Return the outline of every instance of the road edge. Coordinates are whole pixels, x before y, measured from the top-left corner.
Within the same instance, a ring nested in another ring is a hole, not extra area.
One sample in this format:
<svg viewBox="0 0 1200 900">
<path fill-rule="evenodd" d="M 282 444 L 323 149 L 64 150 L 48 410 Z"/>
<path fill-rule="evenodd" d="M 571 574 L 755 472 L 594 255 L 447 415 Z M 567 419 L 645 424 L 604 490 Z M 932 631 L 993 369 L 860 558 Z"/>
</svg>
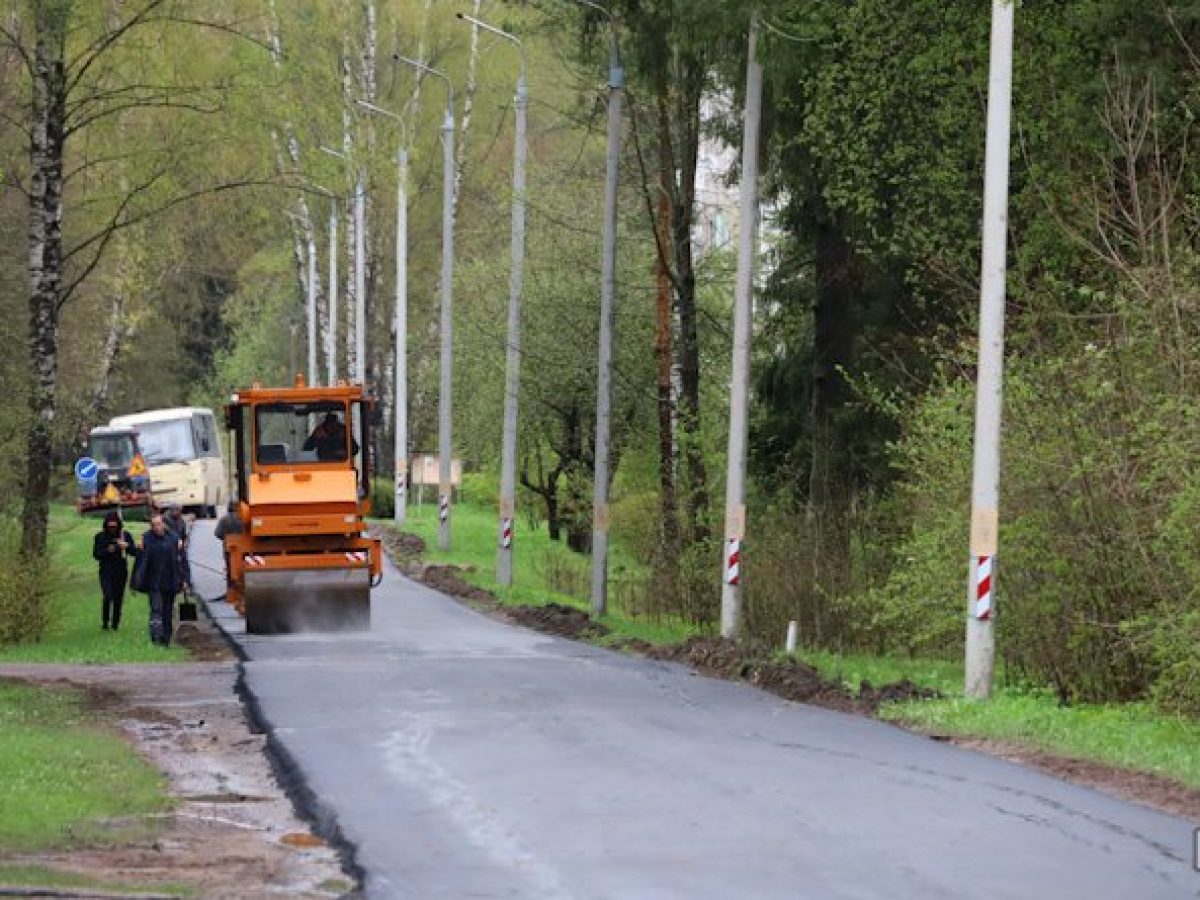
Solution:
<svg viewBox="0 0 1200 900">
<path fill-rule="evenodd" d="M 358 861 L 358 846 L 345 835 L 335 810 L 322 800 L 309 783 L 303 769 L 277 735 L 274 727 L 265 713 L 258 697 L 249 686 L 244 665 L 251 660 L 243 647 L 223 626 L 219 617 L 214 616 L 209 606 L 210 599 L 201 597 L 207 616 L 237 659 L 234 691 L 241 703 L 250 732 L 265 736 L 265 754 L 273 774 L 300 819 L 311 825 L 313 832 L 334 850 L 346 876 L 354 881 L 356 887 L 342 896 L 348 900 L 364 896 L 366 871 Z"/>
</svg>

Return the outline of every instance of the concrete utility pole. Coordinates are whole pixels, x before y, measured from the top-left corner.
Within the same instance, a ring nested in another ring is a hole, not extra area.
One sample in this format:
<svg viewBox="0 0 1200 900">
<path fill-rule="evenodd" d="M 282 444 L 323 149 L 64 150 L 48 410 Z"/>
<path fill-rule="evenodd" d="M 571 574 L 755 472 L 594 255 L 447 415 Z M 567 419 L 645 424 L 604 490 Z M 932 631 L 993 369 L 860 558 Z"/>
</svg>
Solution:
<svg viewBox="0 0 1200 900">
<path fill-rule="evenodd" d="M 607 611 L 608 552 L 611 407 L 615 305 L 615 277 L 616 217 L 624 73 L 620 63 L 616 20 L 610 10 L 590 0 L 575 0 L 608 16 L 611 30 L 610 50 L 606 176 L 604 207 L 604 230 L 601 275 L 601 305 L 599 329 L 593 512 L 591 605 L 594 614 L 601 615 Z"/>
<path fill-rule="evenodd" d="M 1014 7 L 1012 0 L 993 0 L 984 199 L 977 393 L 976 397 L 965 674 L 965 695 L 982 700 L 990 696 L 994 659 L 995 561 L 998 548 L 998 504 L 1003 371 L 1007 224 L 1013 55 Z"/>
<path fill-rule="evenodd" d="M 740 196 L 740 228 L 734 306 L 731 402 L 727 460 L 725 535 L 722 583 L 721 630 L 723 637 L 736 639 L 740 633 L 742 613 L 742 589 L 741 556 L 746 524 L 746 472 L 749 428 L 748 415 L 754 280 L 757 251 L 759 147 L 763 69 L 757 57 L 759 19 L 756 11 L 750 21 Z"/>
<path fill-rule="evenodd" d="M 443 232 L 440 369 L 439 406 L 439 550 L 446 551 L 451 550 L 452 452 L 452 304 L 454 205 L 454 170 L 455 108 L 453 84 L 446 74 L 419 61 L 394 54 L 394 59 L 440 79 L 445 83 L 447 91 L 447 105 L 442 130 L 444 158 L 443 187 Z"/>
<path fill-rule="evenodd" d="M 511 216 L 511 255 L 507 333 L 501 484 L 499 503 L 499 526 L 496 576 L 498 583 L 506 587 L 512 584 L 512 548 L 514 540 L 515 524 L 518 415 L 522 329 L 523 267 L 525 251 L 525 213 L 528 97 L 525 53 L 521 41 L 511 34 L 471 16 L 459 13 L 458 18 L 510 42 L 516 46 L 520 55 L 520 65 L 515 98 L 515 129 L 512 211 Z"/>
<path fill-rule="evenodd" d="M 395 262 L 395 296 L 394 327 L 396 335 L 394 368 L 395 420 L 394 447 L 394 523 L 399 527 L 406 523 L 408 458 L 407 453 L 408 436 L 407 425 L 408 407 L 407 386 L 407 223 L 408 141 L 406 122 L 402 116 L 363 100 L 358 100 L 359 105 L 374 113 L 393 119 L 400 125 L 401 131 L 397 152 L 398 172 L 398 187 Z"/>
</svg>

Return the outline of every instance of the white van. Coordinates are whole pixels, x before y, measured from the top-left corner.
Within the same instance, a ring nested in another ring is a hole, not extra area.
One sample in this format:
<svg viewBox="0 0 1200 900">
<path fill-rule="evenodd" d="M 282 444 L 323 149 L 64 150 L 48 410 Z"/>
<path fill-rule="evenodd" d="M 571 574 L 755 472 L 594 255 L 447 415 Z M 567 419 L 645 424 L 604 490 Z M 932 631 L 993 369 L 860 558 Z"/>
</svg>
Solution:
<svg viewBox="0 0 1200 900">
<path fill-rule="evenodd" d="M 157 506 L 177 504 L 200 517 L 215 517 L 216 507 L 228 501 L 228 484 L 225 465 L 221 453 L 213 411 L 205 408 L 186 407 L 151 411 L 116 417 L 109 422 L 111 427 L 131 428 L 137 432 L 138 442 L 149 471 L 153 496 Z"/>
</svg>

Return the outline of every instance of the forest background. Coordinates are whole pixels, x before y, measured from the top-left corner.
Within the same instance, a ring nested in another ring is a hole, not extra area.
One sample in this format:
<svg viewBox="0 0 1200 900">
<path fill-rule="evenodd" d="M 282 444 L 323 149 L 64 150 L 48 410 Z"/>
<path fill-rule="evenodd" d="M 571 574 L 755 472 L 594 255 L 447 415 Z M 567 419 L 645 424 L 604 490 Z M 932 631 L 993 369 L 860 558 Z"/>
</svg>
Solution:
<svg viewBox="0 0 1200 900">
<path fill-rule="evenodd" d="M 12 351 L 0 358 L 0 490 L 6 554 L 36 569 L 45 542 L 44 500 L 71 489 L 68 471 L 88 428 L 119 412 L 189 403 L 218 406 L 233 387 L 286 381 L 305 364 L 303 314 L 309 241 L 325 256 L 330 192 L 344 199 L 354 176 L 321 146 L 341 149 L 367 176 L 367 383 L 380 401 L 379 446 L 390 447 L 396 127 L 355 104 L 359 98 L 410 115 L 413 162 L 409 327 L 412 452 L 435 448 L 442 88 L 391 62 L 397 52 L 448 71 L 458 90 L 455 431 L 472 498 L 494 503 L 500 448 L 515 53 L 453 17 L 475 13 L 523 37 L 529 58 L 531 140 L 520 460 L 523 516 L 585 554 L 590 526 L 607 31 L 605 18 L 568 0 L 508 4 L 499 0 L 9 0 L 0 34 L 1 314 Z M 756 307 L 746 610 L 750 636 L 777 640 L 792 619 L 809 647 L 956 658 L 962 653 L 989 15 L 977 0 L 763 0 L 766 95 L 763 189 L 772 206 Z M 1018 7 L 998 640 L 1005 678 L 1052 687 L 1064 701 L 1151 698 L 1171 708 L 1200 713 L 1200 459 L 1196 116 L 1200 71 L 1200 1 L 1028 0 Z M 718 610 L 733 243 L 700 252 L 696 165 L 704 142 L 738 144 L 748 5 L 732 0 L 613 0 L 629 82 L 621 171 L 613 536 L 646 567 L 645 611 L 714 627 Z M 351 225 L 341 201 L 340 375 L 353 356 Z M 322 264 L 317 294 L 323 335 L 330 315 Z M 57 145 L 62 171 L 44 164 Z"/>
</svg>

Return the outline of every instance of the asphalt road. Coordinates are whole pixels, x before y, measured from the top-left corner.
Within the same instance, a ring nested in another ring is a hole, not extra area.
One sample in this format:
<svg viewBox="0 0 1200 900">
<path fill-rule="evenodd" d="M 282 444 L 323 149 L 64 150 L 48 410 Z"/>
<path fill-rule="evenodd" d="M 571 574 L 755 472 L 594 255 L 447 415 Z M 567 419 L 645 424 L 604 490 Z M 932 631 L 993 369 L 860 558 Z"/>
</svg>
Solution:
<svg viewBox="0 0 1200 900">
<path fill-rule="evenodd" d="M 212 602 L 211 612 L 244 648 L 246 682 L 268 722 L 322 803 L 334 811 L 366 874 L 366 892 L 373 898 L 792 898 L 1119 898 L 1200 897 L 1200 877 L 1193 869 L 1193 825 L 993 758 L 930 741 L 875 721 L 789 703 L 746 686 L 700 677 L 681 666 L 638 659 L 501 624 L 400 576 L 391 567 L 373 595 L 372 631 L 357 635 L 248 636 L 226 603 Z M 219 546 L 201 522 L 192 547 L 196 561 L 219 568 Z M 196 568 L 196 578 L 206 598 L 221 593 L 220 580 Z"/>
</svg>

